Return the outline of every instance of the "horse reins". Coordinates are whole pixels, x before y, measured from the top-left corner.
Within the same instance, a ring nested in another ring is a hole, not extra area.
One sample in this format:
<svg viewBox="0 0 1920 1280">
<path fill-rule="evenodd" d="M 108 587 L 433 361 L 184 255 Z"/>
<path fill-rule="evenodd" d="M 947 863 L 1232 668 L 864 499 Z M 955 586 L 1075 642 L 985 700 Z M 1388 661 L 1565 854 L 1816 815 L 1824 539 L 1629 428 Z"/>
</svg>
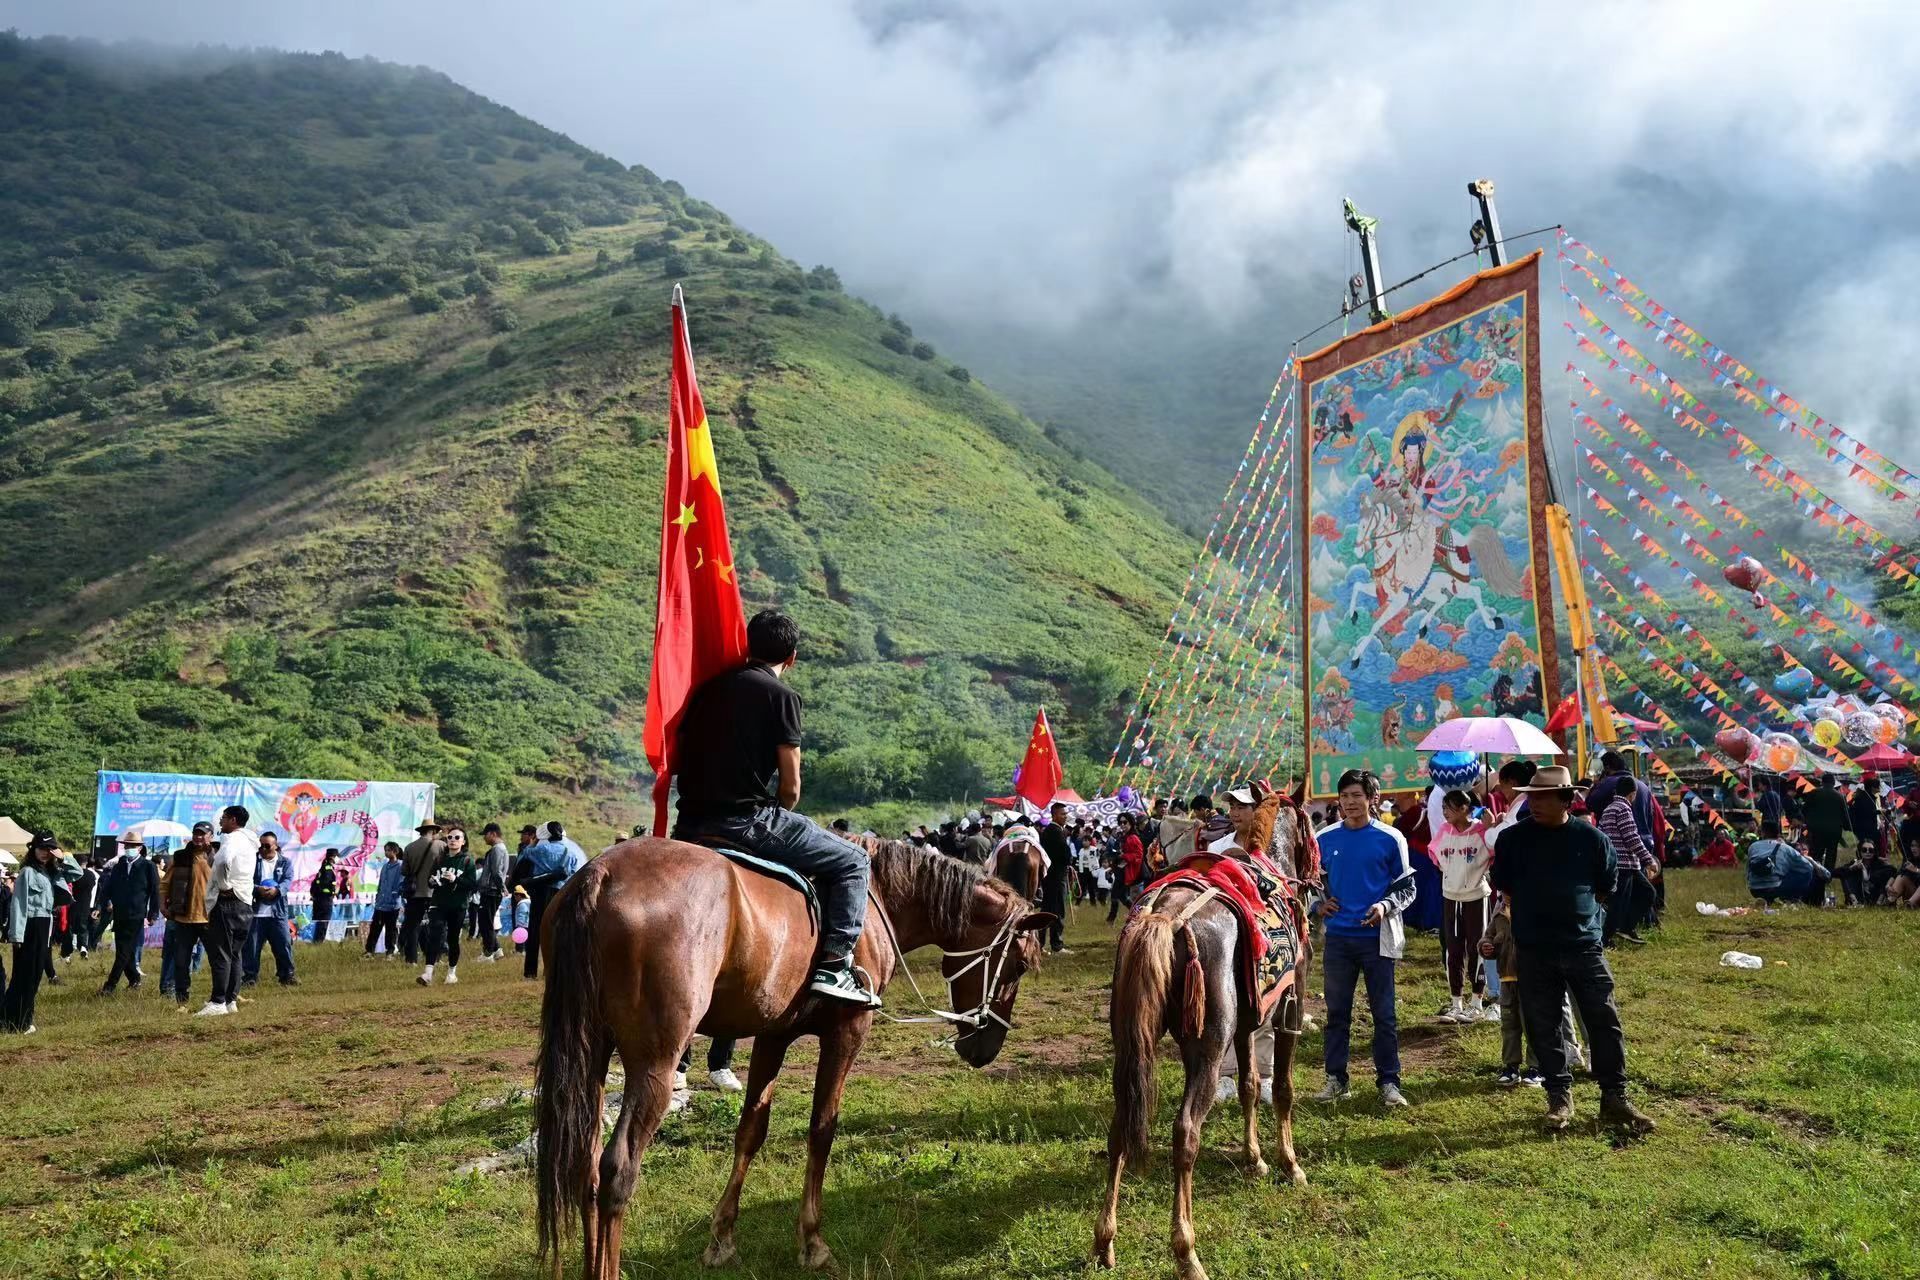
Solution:
<svg viewBox="0 0 1920 1280">
<path fill-rule="evenodd" d="M 992 969 L 985 977 L 980 1005 L 965 1013 L 934 1009 L 919 987 L 906 960 L 906 952 L 899 944 L 888 911 L 871 889 L 868 896 L 875 906 L 901 971 L 905 973 L 917 999 L 930 1017 L 899 1017 L 877 1009 L 881 1017 L 896 1024 L 909 1025 L 951 1022 L 977 1031 L 991 1020 L 1010 1030 L 1011 1023 L 992 1009 L 991 1005 L 1011 950 L 1011 941 L 1024 914 L 1018 904 L 1001 923 L 991 941 L 983 947 L 961 950 L 942 949 L 943 959 L 970 959 L 956 974 L 946 975 L 950 1003 L 953 999 L 953 984 L 977 966 Z"/>
</svg>

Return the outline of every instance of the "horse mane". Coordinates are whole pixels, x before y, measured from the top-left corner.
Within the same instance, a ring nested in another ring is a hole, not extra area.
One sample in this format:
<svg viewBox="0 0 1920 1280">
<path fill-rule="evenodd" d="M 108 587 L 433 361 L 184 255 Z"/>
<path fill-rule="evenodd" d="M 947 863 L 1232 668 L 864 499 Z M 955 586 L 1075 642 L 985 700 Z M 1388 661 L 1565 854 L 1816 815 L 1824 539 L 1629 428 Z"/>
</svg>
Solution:
<svg viewBox="0 0 1920 1280">
<path fill-rule="evenodd" d="M 1013 889 L 973 864 L 957 860 L 935 849 L 917 847 L 907 841 L 862 836 L 855 839 L 870 855 L 873 888 L 890 907 L 911 900 L 920 903 L 932 928 L 943 934 L 964 935 L 972 925 L 974 891 L 988 882 L 1002 889 L 1010 898 L 1015 896 Z"/>
</svg>

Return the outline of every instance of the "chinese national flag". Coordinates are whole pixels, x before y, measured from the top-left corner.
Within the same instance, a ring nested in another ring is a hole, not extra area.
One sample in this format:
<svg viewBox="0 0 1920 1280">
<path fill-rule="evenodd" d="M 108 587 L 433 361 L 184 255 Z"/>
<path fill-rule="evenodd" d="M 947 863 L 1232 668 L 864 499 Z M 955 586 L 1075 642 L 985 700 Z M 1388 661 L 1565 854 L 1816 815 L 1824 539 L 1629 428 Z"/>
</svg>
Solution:
<svg viewBox="0 0 1920 1280">
<path fill-rule="evenodd" d="M 673 755 L 681 717 L 692 692 L 709 679 L 743 663 L 746 656 L 746 630 L 709 429 L 696 379 L 681 292 L 676 285 L 671 305 L 672 358 L 667 459 L 659 570 L 655 640 L 643 741 L 650 766 L 656 771 L 654 835 L 665 835 L 670 782 L 676 767 Z"/>
<path fill-rule="evenodd" d="M 1061 787 L 1063 773 L 1056 746 L 1043 707 L 1037 711 L 1029 745 L 1019 771 L 1016 793 L 1034 807 L 1043 809 L 1049 806 Z"/>
<path fill-rule="evenodd" d="M 1574 728 L 1580 721 L 1579 705 L 1575 695 L 1569 694 L 1554 710 L 1546 725 L 1546 731 L 1551 734 L 1560 732 Z"/>
</svg>

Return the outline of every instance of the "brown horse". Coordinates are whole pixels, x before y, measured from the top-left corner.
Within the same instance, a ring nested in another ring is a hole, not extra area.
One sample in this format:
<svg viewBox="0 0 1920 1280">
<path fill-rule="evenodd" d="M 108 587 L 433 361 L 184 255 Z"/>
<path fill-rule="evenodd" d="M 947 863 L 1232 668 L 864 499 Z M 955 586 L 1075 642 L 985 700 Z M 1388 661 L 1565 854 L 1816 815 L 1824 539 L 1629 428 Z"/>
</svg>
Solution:
<svg viewBox="0 0 1920 1280">
<path fill-rule="evenodd" d="M 1235 1050 L 1247 1175 L 1262 1178 L 1268 1173 L 1258 1139 L 1259 1083 L 1252 1039 L 1259 1025 L 1254 993 L 1245 989 L 1239 918 L 1227 904 L 1215 898 L 1188 913 L 1199 892 L 1182 886 L 1166 889 L 1152 910 L 1136 910 L 1118 942 L 1109 1018 L 1115 1050 L 1114 1115 L 1110 1131 L 1108 1193 L 1096 1226 L 1093 1259 L 1101 1268 L 1115 1265 L 1116 1214 L 1121 1178 L 1127 1163 L 1144 1163 L 1157 1095 L 1155 1060 L 1160 1036 L 1171 1035 L 1181 1051 L 1186 1087 L 1175 1121 L 1172 1157 L 1176 1181 L 1170 1241 L 1181 1280 L 1207 1280 L 1195 1249 L 1192 1222 L 1192 1180 L 1203 1124 L 1213 1102 L 1227 1047 Z M 1307 1181 L 1292 1142 L 1292 1063 L 1300 1034 L 1307 961 L 1304 939 L 1293 989 L 1275 1006 L 1274 1103 L 1283 1173 L 1298 1186 Z M 1282 803 L 1272 796 L 1261 807 L 1251 839 L 1293 876 L 1312 837 L 1299 810 L 1291 810 L 1292 821 L 1275 823 Z"/>
<path fill-rule="evenodd" d="M 1041 887 L 1043 854 L 1040 846 L 1029 841 L 1021 841 L 1009 845 L 997 853 L 994 859 L 993 874 L 1010 885 L 1030 901 L 1037 902 Z"/>
<path fill-rule="evenodd" d="M 537 1169 L 539 1246 L 558 1277 L 564 1240 L 577 1218 L 584 1238 L 584 1280 L 618 1280 L 623 1216 L 643 1155 L 668 1107 L 678 1056 L 694 1034 L 755 1038 L 729 1184 L 712 1216 L 712 1238 L 702 1260 L 713 1267 L 735 1260 L 734 1223 L 748 1166 L 767 1135 L 773 1084 L 793 1040 L 812 1034 L 820 1043 L 799 1238 L 802 1265 L 823 1268 L 832 1258 L 820 1233 L 822 1185 L 846 1078 L 873 1022 L 873 1011 L 810 994 L 806 988 L 818 938 L 798 892 L 696 845 L 640 837 L 618 845 L 577 873 L 544 914 L 541 943 L 548 967 L 537 1075 Z M 1005 1041 L 1021 976 L 1040 959 L 1034 932 L 1051 922 L 1007 885 L 947 856 L 900 842 L 863 839 L 872 867 L 867 925 L 854 956 L 878 990 L 894 974 L 906 952 L 928 945 L 941 946 L 949 996 L 957 1008 L 955 1050 L 976 1069 L 992 1061 Z M 607 1067 L 617 1050 L 627 1075 L 618 1121 L 602 1149 L 601 1130 Z"/>
</svg>

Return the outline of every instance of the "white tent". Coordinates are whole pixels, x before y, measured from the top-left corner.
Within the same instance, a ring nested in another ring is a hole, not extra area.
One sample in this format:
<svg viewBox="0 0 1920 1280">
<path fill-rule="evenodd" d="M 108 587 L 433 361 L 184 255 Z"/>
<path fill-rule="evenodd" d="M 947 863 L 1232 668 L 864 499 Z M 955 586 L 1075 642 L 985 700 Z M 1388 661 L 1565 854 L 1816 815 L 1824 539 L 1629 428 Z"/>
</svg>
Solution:
<svg viewBox="0 0 1920 1280">
<path fill-rule="evenodd" d="M 10 817 L 0 816 L 0 851 L 15 854 L 23 854 L 33 834 Z"/>
</svg>

